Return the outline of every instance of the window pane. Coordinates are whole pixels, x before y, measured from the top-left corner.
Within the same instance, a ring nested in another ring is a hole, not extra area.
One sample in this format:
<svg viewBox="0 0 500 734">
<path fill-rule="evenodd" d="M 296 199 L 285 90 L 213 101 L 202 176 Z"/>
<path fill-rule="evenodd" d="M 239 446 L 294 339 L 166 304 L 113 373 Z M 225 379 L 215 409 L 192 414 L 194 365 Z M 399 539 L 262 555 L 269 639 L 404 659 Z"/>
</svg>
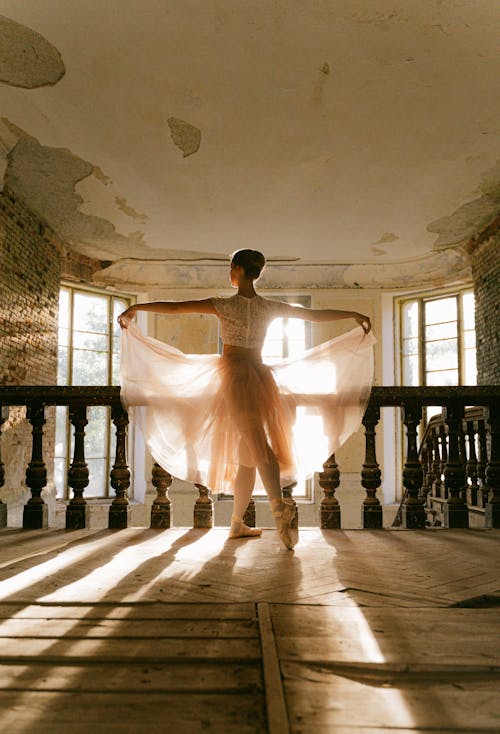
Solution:
<svg viewBox="0 0 500 734">
<path fill-rule="evenodd" d="M 106 459 L 100 458 L 92 458 L 87 461 L 89 472 L 89 484 L 85 490 L 85 496 L 90 497 L 100 497 L 105 496 L 106 492 L 107 478 L 107 464 Z"/>
<path fill-rule="evenodd" d="M 464 377 L 465 385 L 476 385 L 477 383 L 476 351 L 473 349 L 466 349 L 464 356 Z"/>
<path fill-rule="evenodd" d="M 65 457 L 67 449 L 67 407 L 63 406 L 56 406 L 56 423 L 55 446 L 54 455 L 57 457 Z"/>
<path fill-rule="evenodd" d="M 111 469 L 115 461 L 116 451 L 116 428 L 111 420 L 109 423 L 109 437 L 110 447 L 109 452 L 110 460 L 109 465 Z M 128 447 L 129 433 L 127 430 L 127 439 L 126 437 L 127 445 L 127 462 L 128 460 Z"/>
<path fill-rule="evenodd" d="M 119 314 L 126 310 L 129 304 L 125 300 L 114 298 L 113 301 L 113 331 L 114 335 L 120 335 L 121 328 L 117 322 L 117 318 Z"/>
<path fill-rule="evenodd" d="M 266 339 L 263 346 L 262 351 L 262 356 L 267 356 L 282 357 L 283 351 L 283 344 L 282 340 Z"/>
<path fill-rule="evenodd" d="M 65 328 L 69 328 L 69 321 L 70 299 L 70 294 L 69 290 L 65 289 L 61 289 L 59 293 L 59 306 L 58 323 L 60 327 Z"/>
<path fill-rule="evenodd" d="M 464 329 L 475 329 L 475 307 L 474 294 L 472 291 L 463 294 L 462 299 L 462 313 L 463 323 Z"/>
<path fill-rule="evenodd" d="M 113 355 L 112 364 L 112 374 L 111 379 L 112 385 L 120 385 L 120 360 L 118 355 Z"/>
<path fill-rule="evenodd" d="M 80 331 L 88 331 L 100 333 L 108 333 L 108 297 L 81 293 L 74 293 L 73 318 L 73 328 Z"/>
<path fill-rule="evenodd" d="M 449 297 L 425 302 L 425 321 L 426 325 L 444 322 L 453 321 L 457 319 L 457 301 L 456 297 Z"/>
<path fill-rule="evenodd" d="M 56 489 L 56 496 L 59 498 L 64 498 L 65 494 L 66 484 L 66 458 L 54 458 L 54 481 Z"/>
<path fill-rule="evenodd" d="M 293 318 L 288 320 L 287 327 L 286 331 L 289 339 L 300 340 L 303 342 L 305 338 L 305 322 L 302 320 Z"/>
<path fill-rule="evenodd" d="M 412 337 L 417 337 L 419 329 L 418 318 L 418 301 L 406 303 L 403 306 L 403 336 L 407 338 Z"/>
<path fill-rule="evenodd" d="M 61 328 L 61 326 L 58 330 L 58 344 L 61 346 L 68 346 L 69 334 L 69 330 L 66 328 Z"/>
<path fill-rule="evenodd" d="M 272 321 L 269 325 L 266 334 L 266 339 L 282 339 L 283 335 L 283 318 L 277 318 Z"/>
<path fill-rule="evenodd" d="M 289 357 L 293 357 L 301 355 L 305 350 L 305 339 L 301 340 L 290 340 L 288 343 L 288 351 Z"/>
<path fill-rule="evenodd" d="M 59 347 L 58 350 L 57 382 L 58 385 L 68 385 L 68 347 Z"/>
<path fill-rule="evenodd" d="M 457 339 L 442 339 L 444 340 L 426 343 L 426 371 L 454 368 L 458 366 L 458 354 Z"/>
<path fill-rule="evenodd" d="M 425 410 L 426 412 L 426 420 L 429 421 L 432 416 L 441 414 L 442 412 L 442 407 L 440 406 L 426 406 Z"/>
<path fill-rule="evenodd" d="M 416 338 L 412 338 L 408 339 L 403 339 L 403 355 L 418 355 L 419 351 L 419 340 Z"/>
<path fill-rule="evenodd" d="M 104 406 L 93 406 L 88 411 L 88 425 L 86 426 L 85 445 L 85 455 L 87 459 L 100 457 L 101 458 L 105 457 L 107 448 L 106 437 L 108 429 L 108 409 Z"/>
<path fill-rule="evenodd" d="M 74 330 L 73 335 L 73 346 L 77 349 L 86 349 L 100 351 L 107 351 L 109 347 L 107 335 L 96 334 Z"/>
<path fill-rule="evenodd" d="M 108 379 L 108 356 L 106 352 L 98 352 L 83 350 L 74 350 L 73 357 L 72 384 L 76 386 L 91 385 L 107 385 Z"/>
<path fill-rule="evenodd" d="M 444 370 L 436 372 L 431 372 L 427 373 L 426 378 L 427 385 L 432 386 L 448 386 L 458 385 L 458 370 L 456 369 L 454 370 Z"/>
<path fill-rule="evenodd" d="M 406 386 L 419 386 L 419 359 L 417 354 L 412 356 L 408 356 L 403 359 L 403 384 Z"/>
<path fill-rule="evenodd" d="M 441 339 L 452 338 L 457 336 L 457 321 L 450 322 L 441 324 L 426 326 L 425 330 L 426 340 L 436 340 Z"/>
</svg>

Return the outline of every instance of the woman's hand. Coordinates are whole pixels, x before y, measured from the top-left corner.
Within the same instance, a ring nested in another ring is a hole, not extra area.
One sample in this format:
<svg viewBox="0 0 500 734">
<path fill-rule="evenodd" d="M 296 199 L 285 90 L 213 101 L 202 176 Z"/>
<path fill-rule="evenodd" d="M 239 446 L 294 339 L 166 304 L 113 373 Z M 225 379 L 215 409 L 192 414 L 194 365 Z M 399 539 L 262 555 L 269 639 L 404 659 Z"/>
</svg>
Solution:
<svg viewBox="0 0 500 734">
<path fill-rule="evenodd" d="M 353 317 L 358 324 L 361 325 L 365 332 L 368 333 L 371 329 L 371 322 L 369 317 L 365 315 L 361 314 L 357 312 L 353 312 Z"/>
<path fill-rule="evenodd" d="M 117 318 L 117 320 L 121 328 L 127 328 L 129 320 L 136 316 L 136 306 L 131 306 L 120 314 Z"/>
</svg>

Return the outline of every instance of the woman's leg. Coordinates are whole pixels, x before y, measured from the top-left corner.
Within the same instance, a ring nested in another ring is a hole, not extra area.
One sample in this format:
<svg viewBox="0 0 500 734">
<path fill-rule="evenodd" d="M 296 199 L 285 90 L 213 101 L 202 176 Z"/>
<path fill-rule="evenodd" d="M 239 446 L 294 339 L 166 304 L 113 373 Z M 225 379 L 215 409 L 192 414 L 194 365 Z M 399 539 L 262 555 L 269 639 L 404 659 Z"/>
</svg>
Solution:
<svg viewBox="0 0 500 734">
<path fill-rule="evenodd" d="M 263 462 L 258 464 L 257 468 L 265 488 L 278 531 L 282 540 L 287 548 L 290 549 L 294 546 L 290 534 L 290 526 L 295 514 L 295 509 L 291 501 L 284 501 L 282 494 L 280 480 L 279 464 L 272 448 L 268 444 L 268 462 Z"/>
<path fill-rule="evenodd" d="M 243 522 L 243 517 L 251 498 L 254 486 L 256 474 L 256 470 L 255 466 L 247 465 L 243 462 L 251 463 L 251 458 L 248 449 L 243 440 L 240 440 L 239 457 L 240 463 L 234 484 L 234 494 L 233 511 L 231 519 L 230 538 L 260 536 L 263 530 L 249 527 Z"/>
</svg>

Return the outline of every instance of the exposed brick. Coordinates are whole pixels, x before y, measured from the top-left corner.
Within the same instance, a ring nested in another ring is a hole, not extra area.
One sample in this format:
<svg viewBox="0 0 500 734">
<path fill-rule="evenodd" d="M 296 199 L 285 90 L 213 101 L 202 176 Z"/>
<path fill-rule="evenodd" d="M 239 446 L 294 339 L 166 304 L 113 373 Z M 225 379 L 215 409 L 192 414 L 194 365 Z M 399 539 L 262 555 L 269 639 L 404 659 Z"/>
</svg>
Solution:
<svg viewBox="0 0 500 734">
<path fill-rule="evenodd" d="M 497 232 L 476 246 L 471 253 L 472 269 L 475 297 L 475 313 L 477 348 L 478 384 L 500 384 L 500 237 L 500 233 Z"/>
<path fill-rule="evenodd" d="M 58 299 L 60 283 L 60 248 L 54 237 L 33 213 L 18 199 L 10 193 L 5 191 L 0 193 L 0 255 L 1 259 L 0 282 L 0 384 L 55 384 L 57 372 L 57 333 Z"/>
<path fill-rule="evenodd" d="M 57 327 L 60 280 L 60 245 L 55 235 L 16 197 L 4 190 L 0 195 L 0 385 L 54 385 L 57 378 Z M 2 498 L 9 505 L 9 524 L 20 525 L 23 505 L 29 496 L 24 480 L 26 467 L 30 459 L 31 445 L 31 430 L 25 419 L 25 409 L 13 407 L 9 412 L 9 417 L 4 426 L 2 440 L 2 453 L 5 466 L 5 485 L 2 491 Z M 49 482 L 43 497 L 52 499 L 54 495 L 52 476 L 54 445 L 54 408 L 46 410 L 47 421 L 44 432 L 44 455 L 49 474 Z"/>
</svg>

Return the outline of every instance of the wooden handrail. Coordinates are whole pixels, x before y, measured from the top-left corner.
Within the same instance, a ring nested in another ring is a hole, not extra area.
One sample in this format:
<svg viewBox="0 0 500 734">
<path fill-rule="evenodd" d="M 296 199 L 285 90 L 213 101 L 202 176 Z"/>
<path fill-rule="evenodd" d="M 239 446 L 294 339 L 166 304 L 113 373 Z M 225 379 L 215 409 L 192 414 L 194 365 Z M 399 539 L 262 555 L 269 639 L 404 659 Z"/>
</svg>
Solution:
<svg viewBox="0 0 500 734">
<path fill-rule="evenodd" d="M 486 526 L 500 528 L 500 385 L 486 386 L 437 386 L 419 387 L 373 386 L 363 418 L 365 433 L 365 458 L 361 472 L 361 483 L 367 492 L 363 502 L 363 527 L 382 528 L 382 508 L 376 494 L 381 482 L 381 474 L 375 452 L 375 434 L 382 407 L 398 407 L 402 409 L 407 438 L 406 458 L 403 473 L 404 496 L 401 505 L 402 526 L 409 528 L 425 528 L 425 510 L 421 489 L 426 479 L 421 465 L 422 447 L 418 451 L 417 440 L 423 405 L 443 406 L 442 416 L 431 418 L 426 431 L 441 424 L 447 435 L 442 457 L 445 495 L 445 524 L 449 527 L 468 527 L 467 505 L 463 502 L 463 488 L 466 481 L 466 471 L 460 459 L 463 421 L 473 421 L 483 414 L 489 428 L 491 448 L 484 472 L 484 495 L 488 494 L 485 510 Z M 46 481 L 46 471 L 43 459 L 43 431 L 45 406 L 68 406 L 77 439 L 68 482 L 75 495 L 68 508 L 67 527 L 85 526 L 87 509 L 83 491 L 88 482 L 83 448 L 87 406 L 110 406 L 117 437 L 117 451 L 111 475 L 111 485 L 117 491 L 110 510 L 110 528 L 127 527 L 130 509 L 127 497 L 130 475 L 126 460 L 125 449 L 128 416 L 120 401 L 120 386 L 75 386 L 0 386 L 0 405 L 2 422 L 7 406 L 26 406 L 33 433 L 32 457 L 25 473 L 32 496 L 25 508 L 25 527 L 44 527 L 46 511 L 41 493 Z M 340 528 L 340 506 L 334 494 L 339 484 L 340 472 L 334 455 L 327 458 L 319 475 L 319 483 L 326 494 L 320 506 L 321 528 Z M 170 522 L 168 491 L 170 475 L 157 467 L 154 484 L 159 489 L 155 507 L 157 527 Z M 207 488 L 199 486 L 200 495 L 194 522 L 211 523 L 211 506 Z M 304 394 L 304 404 L 332 399 L 332 395 L 314 397 Z M 6 522 L 5 506 L 0 500 L 0 526 Z M 0 458 L 0 488 L 2 483 L 2 463 Z M 465 406 L 475 406 L 472 411 Z"/>
</svg>

